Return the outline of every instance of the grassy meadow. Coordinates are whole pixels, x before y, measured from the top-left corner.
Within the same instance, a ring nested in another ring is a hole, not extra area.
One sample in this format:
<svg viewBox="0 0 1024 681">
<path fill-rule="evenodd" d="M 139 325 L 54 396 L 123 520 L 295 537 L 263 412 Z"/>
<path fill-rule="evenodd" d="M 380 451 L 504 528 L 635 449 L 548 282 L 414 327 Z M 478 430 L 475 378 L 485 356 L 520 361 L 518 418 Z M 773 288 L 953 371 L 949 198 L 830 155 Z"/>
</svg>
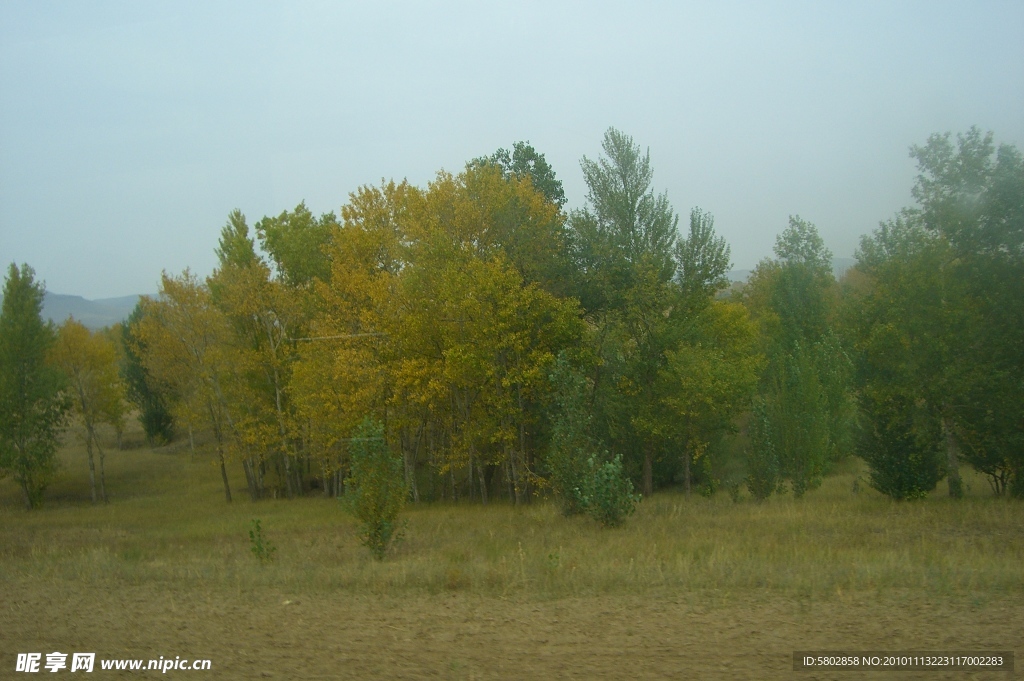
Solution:
<svg viewBox="0 0 1024 681">
<path fill-rule="evenodd" d="M 968 496 L 959 502 L 945 498 L 943 484 L 928 500 L 895 503 L 868 488 L 860 461 L 853 460 L 800 500 L 787 495 L 758 504 L 745 495 L 737 504 L 724 492 L 708 498 L 664 491 L 643 502 L 622 528 L 605 529 L 584 517 L 564 518 L 547 499 L 515 509 L 506 502 L 408 505 L 404 536 L 384 562 L 375 561 L 357 541 L 354 522 L 338 500 L 312 495 L 302 499 L 249 502 L 238 465 L 232 467 L 235 501 L 227 505 L 211 454 L 201 447 L 193 459 L 185 443 L 155 450 L 140 446 L 107 452 L 108 505 L 90 505 L 84 449 L 72 433 L 62 453 L 62 474 L 47 492 L 46 506 L 39 512 L 24 512 L 18 489 L 8 480 L 0 483 L 0 558 L 6 573 L 41 579 L 73 580 L 100 585 L 203 582 L 242 592 L 270 586 L 302 592 L 346 590 L 384 594 L 433 593 L 455 590 L 490 596 L 542 599 L 615 593 L 638 594 L 661 591 L 727 594 L 749 590 L 774 592 L 800 598 L 841 598 L 846 593 L 912 590 L 984 600 L 1021 596 L 1024 581 L 1024 504 L 993 498 L 984 477 L 968 475 Z M 264 566 L 252 554 L 248 531 L 255 518 L 260 518 L 264 537 L 276 549 L 273 560 Z"/>
<path fill-rule="evenodd" d="M 140 656 L 206 650 L 222 673 L 210 678 L 249 678 L 268 668 L 286 678 L 336 678 L 329 667 L 313 673 L 309 653 L 296 652 L 321 640 L 344 640 L 335 653 L 363 678 L 466 678 L 569 677 L 565 669 L 586 669 L 588 677 L 655 677 L 680 673 L 679 650 L 690 650 L 707 678 L 788 678 L 792 651 L 812 647 L 839 649 L 935 648 L 1014 649 L 1024 635 L 1024 504 L 993 497 L 985 478 L 966 473 L 967 498 L 953 502 L 940 489 L 923 501 L 895 503 L 867 487 L 862 463 L 852 459 L 801 500 L 786 495 L 758 504 L 746 494 L 736 503 L 725 492 L 706 498 L 667 491 L 643 501 L 621 529 L 604 529 L 585 517 L 563 518 L 548 499 L 514 509 L 507 502 L 409 505 L 404 538 L 381 563 L 357 542 L 354 522 L 339 500 L 313 495 L 293 500 L 248 501 L 239 465 L 230 467 L 235 501 L 227 505 L 208 445 L 191 455 L 187 442 L 153 450 L 142 445 L 140 433 L 129 433 L 130 448 L 106 450 L 108 505 L 91 505 L 84 447 L 72 431 L 61 453 L 63 468 L 40 511 L 25 512 L 19 491 L 10 480 L 0 481 L 0 604 L 0 669 L 25 645 L 50 649 L 59 635 L 109 651 L 131 648 Z M 257 517 L 275 558 L 264 565 L 252 554 L 248 530 Z M 646 640 L 650 652 L 626 675 L 611 650 L 627 656 Z M 518 660 L 541 640 L 561 651 L 508 668 L 503 661 Z M 245 646 L 264 630 L 268 641 L 293 641 L 281 649 Z M 174 607 L 183 601 L 207 604 L 186 616 Z M 299 602 L 309 611 L 285 616 Z"/>
</svg>

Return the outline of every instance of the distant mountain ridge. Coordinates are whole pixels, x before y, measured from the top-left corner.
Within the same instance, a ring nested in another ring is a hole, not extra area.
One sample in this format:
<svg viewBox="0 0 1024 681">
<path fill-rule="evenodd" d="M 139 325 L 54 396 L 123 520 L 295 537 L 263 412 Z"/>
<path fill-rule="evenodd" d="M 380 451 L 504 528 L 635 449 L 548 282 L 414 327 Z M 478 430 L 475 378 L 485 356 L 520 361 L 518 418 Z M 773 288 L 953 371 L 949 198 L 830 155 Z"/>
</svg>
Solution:
<svg viewBox="0 0 1024 681">
<path fill-rule="evenodd" d="M 134 309 L 141 296 L 135 295 L 94 300 L 88 300 L 80 296 L 61 294 L 46 292 L 42 312 L 43 318 L 58 324 L 62 323 L 69 317 L 73 317 L 87 327 L 94 330 L 113 325 L 126 320 Z"/>
<path fill-rule="evenodd" d="M 832 260 L 832 268 L 834 276 L 837 280 L 843 276 L 847 270 L 853 268 L 856 263 L 856 259 L 848 257 L 834 257 Z M 747 269 L 743 270 L 731 270 L 726 274 L 730 282 L 746 282 L 752 273 L 752 270 Z"/>
</svg>

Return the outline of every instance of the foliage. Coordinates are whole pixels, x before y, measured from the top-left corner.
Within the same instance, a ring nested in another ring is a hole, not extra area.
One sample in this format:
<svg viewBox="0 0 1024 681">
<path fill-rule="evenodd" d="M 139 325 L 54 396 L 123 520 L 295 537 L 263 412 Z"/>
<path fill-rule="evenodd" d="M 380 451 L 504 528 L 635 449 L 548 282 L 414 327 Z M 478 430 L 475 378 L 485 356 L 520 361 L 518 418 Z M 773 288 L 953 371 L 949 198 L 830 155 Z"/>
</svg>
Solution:
<svg viewBox="0 0 1024 681">
<path fill-rule="evenodd" d="M 750 437 L 751 445 L 748 454 L 748 475 L 746 479 L 747 488 L 757 501 L 762 501 L 779 491 L 782 482 L 780 466 L 771 430 L 772 426 L 763 399 L 759 399 L 754 402 Z"/>
<path fill-rule="evenodd" d="M 174 434 L 174 423 L 171 410 L 172 396 L 168 391 L 162 389 L 145 368 L 142 358 L 147 354 L 147 348 L 139 337 L 139 328 L 145 313 L 143 302 L 139 301 L 126 322 L 121 328 L 121 342 L 123 350 L 120 367 L 120 374 L 125 386 L 126 399 L 139 410 L 138 418 L 143 427 L 147 441 L 151 444 L 171 442 Z"/>
<path fill-rule="evenodd" d="M 621 525 L 634 511 L 641 497 L 633 493 L 633 483 L 624 475 L 621 455 L 616 455 L 613 459 L 600 464 L 592 455 L 588 461 L 593 477 L 588 493 L 583 502 L 588 514 L 603 526 L 612 527 Z"/>
<path fill-rule="evenodd" d="M 688 236 L 677 241 L 675 252 L 681 295 L 685 301 L 707 301 L 720 290 L 728 285 L 727 274 L 731 264 L 729 247 L 723 237 L 716 236 L 714 229 L 714 217 L 710 214 L 695 207 L 691 212 Z"/>
<path fill-rule="evenodd" d="M 588 501 L 593 493 L 595 471 L 593 463 L 595 454 L 600 448 L 591 435 L 592 419 L 586 404 L 587 384 L 585 376 L 570 364 L 567 355 L 563 350 L 556 360 L 550 379 L 554 389 L 553 398 L 555 408 L 552 420 L 551 438 L 546 462 L 551 486 L 558 498 L 563 514 L 569 516 L 586 512 Z"/>
<path fill-rule="evenodd" d="M 852 393 L 852 365 L 837 332 L 836 286 L 830 267 L 831 256 L 813 224 L 794 216 L 776 242 L 776 260 L 765 262 L 758 266 L 745 293 L 747 303 L 761 327 L 766 361 L 760 392 L 764 414 L 771 426 L 761 434 L 769 433 L 781 476 L 790 481 L 794 494 L 800 496 L 820 483 L 821 477 L 830 464 L 851 452 L 855 409 Z M 768 491 L 773 487 L 766 483 L 761 489 Z"/>
<path fill-rule="evenodd" d="M 232 500 L 226 468 L 225 446 L 234 430 L 230 407 L 242 405 L 229 403 L 225 383 L 232 377 L 231 362 L 236 355 L 231 351 L 228 321 L 214 304 L 210 289 L 187 269 L 180 277 L 163 274 L 160 295 L 157 300 L 143 299 L 143 315 L 139 327 L 139 340 L 147 347 L 143 360 L 145 369 L 161 388 L 176 395 L 176 417 L 187 423 L 207 422 L 214 435 L 226 502 Z"/>
<path fill-rule="evenodd" d="M 499 166 L 506 178 L 529 179 L 537 190 L 550 202 L 560 208 L 564 206 L 566 200 L 562 184 L 542 154 L 536 151 L 528 141 L 519 141 L 514 143 L 512 151 L 502 148 L 489 157 L 475 162 L 491 162 Z"/>
<path fill-rule="evenodd" d="M 250 551 L 261 564 L 265 564 L 272 561 L 277 549 L 263 534 L 261 520 L 257 518 L 252 520 L 250 524 L 250 528 L 248 533 L 250 542 Z"/>
<path fill-rule="evenodd" d="M 86 428 L 86 444 L 90 475 L 92 502 L 96 504 L 97 496 L 93 450 L 98 450 L 100 461 L 100 496 L 105 503 L 107 499 L 105 484 L 104 455 L 96 433 L 96 427 L 101 423 L 108 423 L 117 428 L 124 416 L 124 387 L 118 374 L 117 353 L 112 340 L 100 333 L 93 333 L 71 317 L 59 327 L 52 353 L 53 362 L 64 372 L 72 399 L 73 410 L 81 417 Z"/>
<path fill-rule="evenodd" d="M 360 524 L 360 540 L 379 561 L 383 558 L 399 531 L 398 516 L 405 503 L 408 491 L 404 480 L 402 458 L 392 453 L 385 440 L 383 424 L 366 417 L 354 432 L 350 447 L 351 457 L 350 473 L 346 481 L 346 491 L 352 511 Z"/>
<path fill-rule="evenodd" d="M 925 146 L 911 149 L 920 171 L 912 194 L 918 203 L 861 240 L 857 266 L 865 280 L 851 298 L 850 309 L 857 335 L 858 379 L 864 396 L 862 407 L 874 424 L 873 432 L 887 433 L 887 440 L 910 442 L 918 440 L 923 429 L 942 433 L 950 495 L 962 495 L 958 468 L 961 458 L 988 476 L 996 495 L 1007 489 L 1024 466 L 1024 357 L 1019 340 L 1024 321 L 1024 218 L 1024 162 L 1014 146 L 994 147 L 991 134 L 983 135 L 975 127 L 952 142 L 949 134 L 931 136 Z M 919 456 L 906 458 L 907 476 L 926 465 Z"/>
<path fill-rule="evenodd" d="M 34 509 L 42 503 L 42 496 L 57 467 L 56 452 L 60 433 L 69 404 L 63 391 L 64 383 L 60 370 L 48 363 L 47 354 L 54 341 L 53 324 L 42 322 L 41 313 L 45 290 L 42 284 L 34 281 L 34 271 L 27 265 L 11 264 L 6 278 L 0 320 L 0 477 L 9 473 L 21 488 L 26 509 Z"/>
<path fill-rule="evenodd" d="M 884 402 L 864 399 L 864 421 L 862 425 L 858 452 L 871 467 L 870 480 L 872 487 L 896 500 L 923 498 L 936 487 L 944 472 L 938 433 L 922 405 L 915 405 L 906 398 L 891 397 Z"/>
<path fill-rule="evenodd" d="M 333 231 L 338 227 L 338 220 L 332 212 L 316 218 L 302 202 L 292 211 L 285 211 L 275 217 L 266 217 L 256 223 L 255 228 L 262 247 L 270 255 L 280 280 L 287 285 L 295 287 L 305 287 L 315 280 L 327 280 L 330 269 L 328 250 Z"/>
</svg>

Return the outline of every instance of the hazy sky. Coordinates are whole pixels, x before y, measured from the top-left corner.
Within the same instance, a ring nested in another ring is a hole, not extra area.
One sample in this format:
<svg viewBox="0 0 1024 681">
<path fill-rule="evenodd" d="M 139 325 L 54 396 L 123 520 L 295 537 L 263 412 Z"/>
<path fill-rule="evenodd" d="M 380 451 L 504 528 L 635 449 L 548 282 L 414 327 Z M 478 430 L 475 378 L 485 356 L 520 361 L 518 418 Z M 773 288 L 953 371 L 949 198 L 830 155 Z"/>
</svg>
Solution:
<svg viewBox="0 0 1024 681">
<path fill-rule="evenodd" d="M 160 270 L 211 272 L 219 230 L 234 207 L 254 222 L 305 201 L 314 213 L 337 211 L 356 187 L 393 177 L 424 186 L 440 168 L 458 172 L 467 160 L 526 139 L 546 156 L 565 186 L 570 208 L 585 203 L 580 157 L 598 157 L 603 131 L 613 125 L 650 150 L 656 190 L 665 191 L 684 222 L 693 205 L 710 211 L 732 248 L 735 268 L 748 268 L 771 252 L 775 236 L 795 213 L 815 223 L 836 256 L 852 256 L 860 236 L 910 202 L 915 168 L 907 149 L 935 132 L 963 131 L 974 124 L 1024 149 L 1024 2 L 927 2 L 491 3 L 20 2 L 0 1 L 0 263 L 29 262 L 50 291 L 99 298 L 157 291 Z"/>
</svg>

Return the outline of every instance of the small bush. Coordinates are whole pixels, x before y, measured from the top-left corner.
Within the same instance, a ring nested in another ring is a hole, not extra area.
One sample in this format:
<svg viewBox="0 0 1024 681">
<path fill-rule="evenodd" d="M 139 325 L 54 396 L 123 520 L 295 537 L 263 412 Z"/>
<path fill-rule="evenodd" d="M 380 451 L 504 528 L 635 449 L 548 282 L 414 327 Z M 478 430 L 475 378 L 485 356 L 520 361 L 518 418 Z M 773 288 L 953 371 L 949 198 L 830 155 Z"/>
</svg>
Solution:
<svg viewBox="0 0 1024 681">
<path fill-rule="evenodd" d="M 260 519 L 253 519 L 250 525 L 249 536 L 251 545 L 250 550 L 260 563 L 265 563 L 270 562 L 273 558 L 276 548 L 263 536 Z"/>
<path fill-rule="evenodd" d="M 621 454 L 609 461 L 599 465 L 591 456 L 589 463 L 593 471 L 593 479 L 591 488 L 585 500 L 585 507 L 589 515 L 603 525 L 609 527 L 621 525 L 627 517 L 633 513 L 640 497 L 634 494 L 632 482 L 623 473 Z"/>
<path fill-rule="evenodd" d="M 360 539 L 378 560 L 382 560 L 390 545 L 400 534 L 397 518 L 406 500 L 407 494 L 401 457 L 392 453 L 385 442 L 383 424 L 366 417 L 357 428 L 352 439 L 350 476 L 346 481 L 347 499 L 353 513 L 360 522 Z"/>
</svg>

